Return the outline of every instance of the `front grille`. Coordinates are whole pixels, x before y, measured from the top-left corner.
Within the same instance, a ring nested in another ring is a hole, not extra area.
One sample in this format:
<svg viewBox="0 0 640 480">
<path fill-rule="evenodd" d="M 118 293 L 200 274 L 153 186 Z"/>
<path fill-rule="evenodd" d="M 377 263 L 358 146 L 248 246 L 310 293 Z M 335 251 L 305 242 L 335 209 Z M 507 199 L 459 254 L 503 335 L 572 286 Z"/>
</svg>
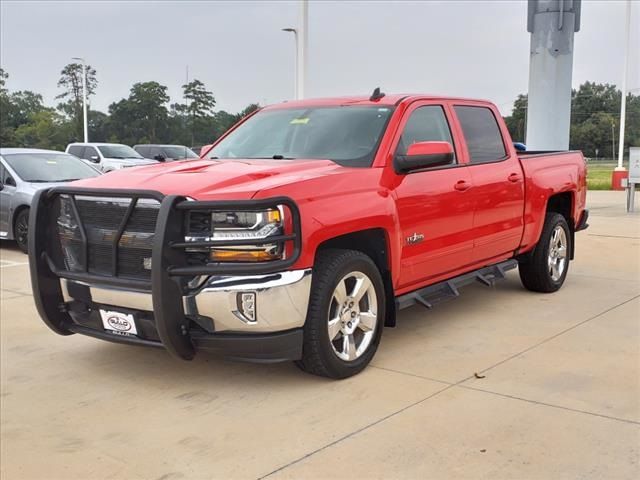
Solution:
<svg viewBox="0 0 640 480">
<path fill-rule="evenodd" d="M 83 196 L 60 195 L 57 199 L 57 228 L 59 248 L 54 249 L 54 261 L 60 267 L 71 272 L 85 272 L 97 275 L 118 277 L 137 280 L 151 280 L 151 261 L 154 233 L 160 204 L 156 199 L 110 198 Z M 83 234 L 86 239 L 86 259 L 84 249 Z M 57 250 L 60 258 L 55 258 Z"/>
</svg>

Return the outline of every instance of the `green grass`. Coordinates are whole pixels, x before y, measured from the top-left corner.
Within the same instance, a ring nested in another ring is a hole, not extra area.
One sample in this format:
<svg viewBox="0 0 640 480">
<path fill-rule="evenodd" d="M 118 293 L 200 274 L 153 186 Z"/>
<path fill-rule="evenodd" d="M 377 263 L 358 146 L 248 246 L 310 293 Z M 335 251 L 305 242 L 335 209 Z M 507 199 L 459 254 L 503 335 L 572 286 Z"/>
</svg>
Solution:
<svg viewBox="0 0 640 480">
<path fill-rule="evenodd" d="M 615 166 L 614 164 L 596 165 L 590 164 L 588 165 L 587 182 L 588 190 L 611 190 L 611 176 Z"/>
</svg>

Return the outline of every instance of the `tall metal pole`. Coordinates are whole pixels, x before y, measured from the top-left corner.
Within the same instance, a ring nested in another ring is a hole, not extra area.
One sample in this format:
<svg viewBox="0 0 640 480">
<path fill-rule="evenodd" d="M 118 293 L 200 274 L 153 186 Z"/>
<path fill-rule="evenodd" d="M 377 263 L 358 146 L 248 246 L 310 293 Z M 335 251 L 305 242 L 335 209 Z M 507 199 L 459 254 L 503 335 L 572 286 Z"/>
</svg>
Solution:
<svg viewBox="0 0 640 480">
<path fill-rule="evenodd" d="M 624 64 L 623 71 L 623 75 L 621 87 L 621 99 L 620 122 L 619 137 L 618 164 L 615 170 L 620 171 L 624 170 L 623 163 L 625 128 L 626 105 L 627 89 L 627 83 L 630 45 L 631 2 L 631 0 L 627 0 L 626 9 L 625 42 Z"/>
<path fill-rule="evenodd" d="M 527 150 L 565 150 L 569 148 L 569 143 L 574 35 L 580 29 L 580 14 L 581 0 L 529 0 L 527 29 L 531 34 L 526 138 Z"/>
<path fill-rule="evenodd" d="M 300 12 L 301 18 L 299 27 L 300 45 L 297 49 L 297 58 L 298 80 L 297 87 L 298 93 L 297 97 L 300 99 L 304 98 L 305 94 L 307 63 L 308 33 L 308 0 L 300 0 Z"/>
<path fill-rule="evenodd" d="M 88 143 L 88 131 L 87 108 L 87 100 L 86 69 L 86 63 L 84 58 L 77 57 L 73 57 L 72 60 L 80 60 L 82 63 L 82 80 L 83 102 L 83 123 L 84 139 L 84 143 Z"/>
<path fill-rule="evenodd" d="M 295 45 L 295 63 L 294 86 L 294 94 L 296 99 L 300 99 L 302 98 L 300 94 L 299 89 L 300 82 L 298 77 L 299 73 L 298 67 L 299 63 L 298 57 L 299 55 L 299 38 L 297 29 L 293 28 L 283 28 L 282 31 L 294 33 Z"/>
<path fill-rule="evenodd" d="M 615 158 L 615 127 L 613 119 L 611 123 L 612 139 L 612 159 Z"/>
</svg>

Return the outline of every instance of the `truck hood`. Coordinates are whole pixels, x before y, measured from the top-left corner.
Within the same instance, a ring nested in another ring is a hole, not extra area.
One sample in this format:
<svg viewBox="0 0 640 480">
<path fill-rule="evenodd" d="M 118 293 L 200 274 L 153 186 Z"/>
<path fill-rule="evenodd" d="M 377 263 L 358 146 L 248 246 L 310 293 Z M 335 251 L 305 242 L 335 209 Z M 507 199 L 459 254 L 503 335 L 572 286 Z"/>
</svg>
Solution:
<svg viewBox="0 0 640 480">
<path fill-rule="evenodd" d="M 73 185 L 94 188 L 106 188 L 156 190 L 166 195 L 173 194 L 186 196 L 199 200 L 219 199 L 223 198 L 234 199 L 248 199 L 253 197 L 258 191 L 321 176 L 330 175 L 346 171 L 346 169 L 328 160 L 203 160 L 181 161 L 115 171 L 102 176 L 75 182 Z"/>
</svg>

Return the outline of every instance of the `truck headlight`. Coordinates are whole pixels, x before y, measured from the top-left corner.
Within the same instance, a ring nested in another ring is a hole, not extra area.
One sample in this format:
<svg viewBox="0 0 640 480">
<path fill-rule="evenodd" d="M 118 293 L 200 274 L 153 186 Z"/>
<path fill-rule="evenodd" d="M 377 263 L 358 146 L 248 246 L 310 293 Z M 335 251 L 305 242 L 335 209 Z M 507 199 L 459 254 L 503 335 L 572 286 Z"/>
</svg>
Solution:
<svg viewBox="0 0 640 480">
<path fill-rule="evenodd" d="M 266 240 L 274 236 L 282 235 L 284 230 L 283 215 L 280 209 L 275 208 L 257 211 L 191 211 L 188 216 L 187 235 L 185 242 L 209 242 L 213 244 L 205 248 L 197 247 L 186 251 L 206 252 L 210 262 L 254 262 L 276 260 L 283 258 L 282 244 L 265 242 L 256 245 L 255 240 Z M 242 240 L 255 243 L 242 244 Z M 214 245 L 218 241 L 220 245 Z"/>
</svg>

